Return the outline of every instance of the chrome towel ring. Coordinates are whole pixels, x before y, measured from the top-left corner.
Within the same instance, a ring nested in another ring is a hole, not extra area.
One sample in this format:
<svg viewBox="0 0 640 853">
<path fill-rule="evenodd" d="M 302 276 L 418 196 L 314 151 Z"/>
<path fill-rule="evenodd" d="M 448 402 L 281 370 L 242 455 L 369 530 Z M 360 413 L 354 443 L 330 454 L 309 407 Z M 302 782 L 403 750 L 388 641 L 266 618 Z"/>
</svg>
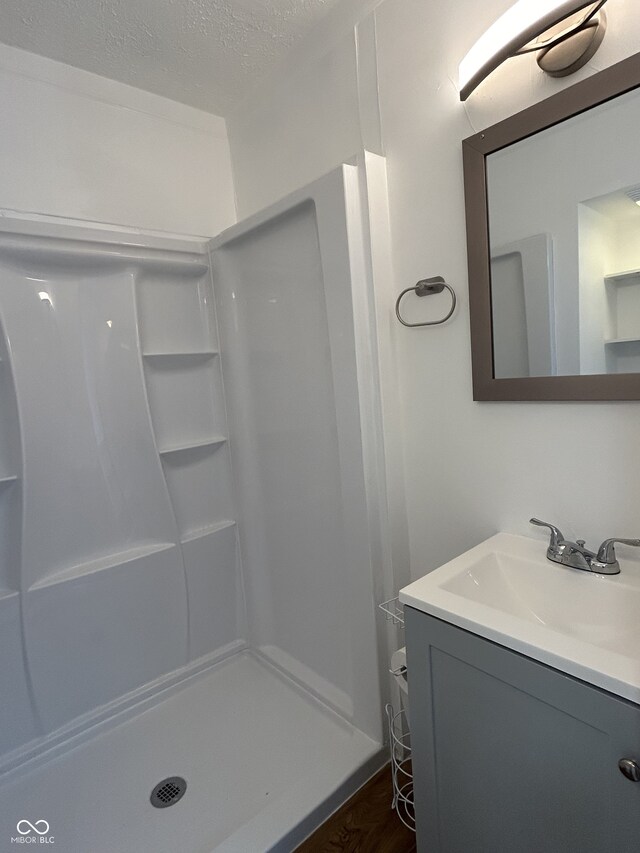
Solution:
<svg viewBox="0 0 640 853">
<path fill-rule="evenodd" d="M 453 314 L 456 308 L 457 300 L 455 293 L 452 287 L 447 284 L 441 276 L 436 276 L 419 281 L 414 287 L 410 287 L 402 291 L 398 297 L 395 307 L 396 316 L 400 322 L 407 327 L 415 327 L 439 325 L 446 322 Z M 447 289 L 451 295 L 452 303 L 450 310 L 444 318 L 435 321 L 416 323 L 410 323 L 405 321 L 401 315 L 400 310 L 400 303 L 404 296 L 411 291 L 415 292 L 417 296 L 422 297 L 440 293 Z"/>
</svg>

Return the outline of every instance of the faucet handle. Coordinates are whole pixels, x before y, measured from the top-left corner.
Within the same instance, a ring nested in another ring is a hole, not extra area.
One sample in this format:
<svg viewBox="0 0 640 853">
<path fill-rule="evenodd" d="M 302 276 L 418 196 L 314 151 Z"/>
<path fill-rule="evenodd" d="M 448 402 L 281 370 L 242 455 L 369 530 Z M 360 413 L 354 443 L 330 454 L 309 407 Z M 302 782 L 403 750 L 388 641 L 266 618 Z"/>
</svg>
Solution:
<svg viewBox="0 0 640 853">
<path fill-rule="evenodd" d="M 529 520 L 532 524 L 536 524 L 540 527 L 548 527 L 551 532 L 551 540 L 549 543 L 549 547 L 555 548 L 562 542 L 564 542 L 564 535 L 560 529 L 553 524 L 551 524 L 547 521 L 542 521 L 538 518 L 530 518 Z"/>
<path fill-rule="evenodd" d="M 612 564 L 616 562 L 615 545 L 617 543 L 623 544 L 631 546 L 640 547 L 640 539 L 618 539 L 612 538 L 610 539 L 606 539 L 601 545 L 597 554 L 597 561 L 604 564 Z"/>
<path fill-rule="evenodd" d="M 564 542 L 564 534 L 554 525 L 540 520 L 536 518 L 531 518 L 530 523 L 539 526 L 548 528 L 551 532 L 549 548 L 552 549 L 557 549 L 562 542 Z"/>
</svg>

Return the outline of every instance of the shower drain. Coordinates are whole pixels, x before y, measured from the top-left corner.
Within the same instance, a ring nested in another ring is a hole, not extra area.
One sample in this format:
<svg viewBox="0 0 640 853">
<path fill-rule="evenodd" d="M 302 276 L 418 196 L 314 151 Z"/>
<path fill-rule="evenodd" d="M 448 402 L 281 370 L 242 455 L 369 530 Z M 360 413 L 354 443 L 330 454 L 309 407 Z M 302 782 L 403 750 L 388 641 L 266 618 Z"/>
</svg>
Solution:
<svg viewBox="0 0 640 853">
<path fill-rule="evenodd" d="M 173 805 L 179 801 L 186 792 L 187 784 L 185 779 L 176 776 L 167 778 L 158 783 L 151 792 L 150 799 L 151 804 L 157 808 L 165 808 Z"/>
</svg>

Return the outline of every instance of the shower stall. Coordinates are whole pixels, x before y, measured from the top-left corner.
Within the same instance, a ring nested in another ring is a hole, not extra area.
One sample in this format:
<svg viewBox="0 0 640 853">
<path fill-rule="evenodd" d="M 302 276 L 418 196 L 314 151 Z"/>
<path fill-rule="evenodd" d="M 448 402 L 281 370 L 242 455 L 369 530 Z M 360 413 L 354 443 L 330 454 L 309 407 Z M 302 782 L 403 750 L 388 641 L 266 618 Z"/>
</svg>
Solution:
<svg viewBox="0 0 640 853">
<path fill-rule="evenodd" d="M 290 850 L 383 762 L 384 641 L 374 608 L 390 584 L 383 439 L 370 233 L 369 183 L 377 170 L 349 164 L 207 243 L 61 222 L 7 219 L 0 223 L 0 639 L 2 647 L 0 721 L 0 850 L 29 837 L 49 838 L 64 853 L 176 853 L 260 853 Z M 149 798 L 154 787 L 168 779 L 154 805 Z"/>
</svg>

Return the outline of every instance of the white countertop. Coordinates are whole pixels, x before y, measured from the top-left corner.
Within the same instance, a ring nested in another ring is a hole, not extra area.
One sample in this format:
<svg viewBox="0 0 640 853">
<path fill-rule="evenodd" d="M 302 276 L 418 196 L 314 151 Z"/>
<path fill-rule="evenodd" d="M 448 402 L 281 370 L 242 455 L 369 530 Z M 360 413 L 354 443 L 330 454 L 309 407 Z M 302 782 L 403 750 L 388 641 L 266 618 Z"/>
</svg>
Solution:
<svg viewBox="0 0 640 853">
<path fill-rule="evenodd" d="M 622 573 L 614 576 L 604 576 L 561 566 L 546 559 L 547 540 L 499 533 L 401 590 L 400 602 L 507 647 L 615 694 L 640 704 L 640 564 L 624 557 L 632 550 L 617 546 Z"/>
</svg>

